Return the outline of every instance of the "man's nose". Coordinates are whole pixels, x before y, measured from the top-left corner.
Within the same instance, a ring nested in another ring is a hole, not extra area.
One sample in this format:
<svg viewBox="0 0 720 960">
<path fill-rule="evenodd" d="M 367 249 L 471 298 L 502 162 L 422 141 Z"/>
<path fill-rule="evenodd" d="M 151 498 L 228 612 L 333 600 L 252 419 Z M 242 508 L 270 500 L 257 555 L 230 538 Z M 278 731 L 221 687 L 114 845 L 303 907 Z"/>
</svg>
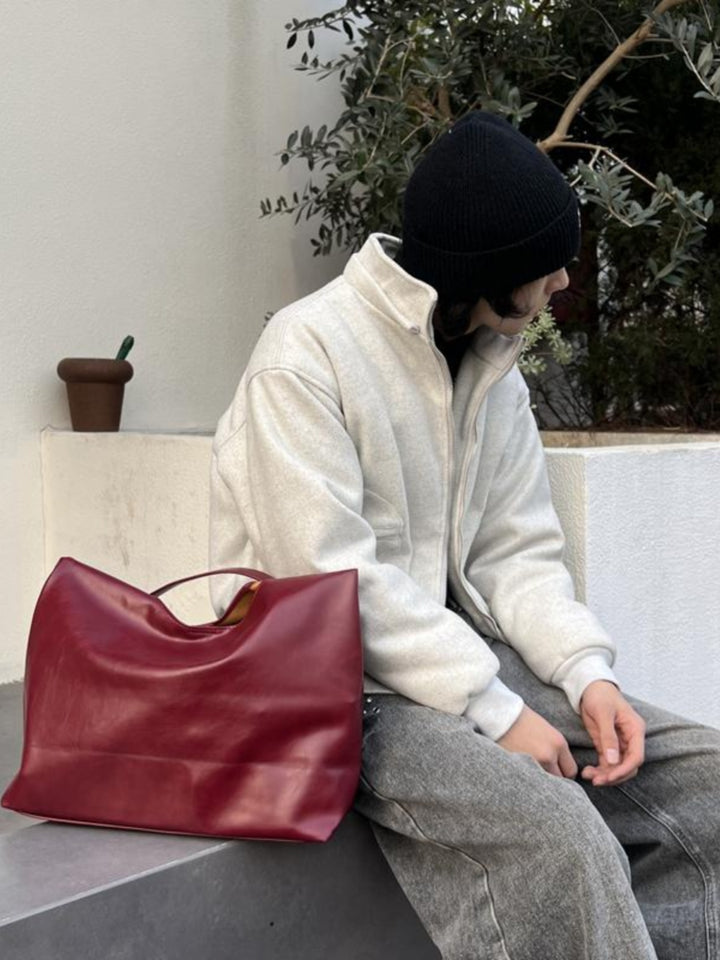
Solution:
<svg viewBox="0 0 720 960">
<path fill-rule="evenodd" d="M 566 269 L 564 268 L 557 271 L 550 276 L 548 285 L 550 294 L 569 287 L 569 277 Z"/>
</svg>

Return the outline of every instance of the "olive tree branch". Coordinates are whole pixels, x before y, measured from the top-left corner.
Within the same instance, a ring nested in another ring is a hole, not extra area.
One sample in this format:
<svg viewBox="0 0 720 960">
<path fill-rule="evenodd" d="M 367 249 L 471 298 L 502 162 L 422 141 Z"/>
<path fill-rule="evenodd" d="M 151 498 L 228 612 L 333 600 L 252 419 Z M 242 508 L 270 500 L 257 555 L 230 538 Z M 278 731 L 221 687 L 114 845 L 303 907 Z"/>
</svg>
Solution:
<svg viewBox="0 0 720 960">
<path fill-rule="evenodd" d="M 688 68 L 692 71 L 698 82 L 711 97 L 716 100 L 718 99 L 718 94 L 701 74 L 698 70 L 696 66 L 685 47 L 682 48 L 683 57 Z"/>
<path fill-rule="evenodd" d="M 588 164 L 592 169 L 601 153 L 605 155 L 649 187 L 656 193 L 660 199 L 669 201 L 677 208 L 683 208 L 683 203 L 674 194 L 667 190 L 658 190 L 658 186 L 642 174 L 604 145 L 577 142 L 569 140 L 555 145 L 560 148 L 572 148 L 592 150 L 593 156 Z M 634 224 L 622 216 L 615 208 L 611 208 L 613 215 L 625 225 L 632 228 Z M 708 222 L 708 217 L 696 210 L 692 215 L 698 220 L 704 223 Z M 680 245 L 677 239 L 672 252 L 675 253 Z M 678 236 L 684 238 L 685 233 L 681 232 Z"/>
<path fill-rule="evenodd" d="M 636 31 L 616 48 L 575 93 L 566 107 L 553 133 L 536 145 L 546 154 L 553 149 L 568 140 L 568 132 L 571 124 L 580 108 L 590 95 L 625 56 L 641 44 L 651 36 L 656 18 L 675 6 L 687 2 L 687 0 L 662 0 Z"/>
<path fill-rule="evenodd" d="M 405 40 L 400 40 L 390 43 L 390 36 L 385 41 L 373 76 L 369 84 L 361 98 L 361 101 L 369 98 L 372 94 L 374 88 L 382 72 L 385 61 L 390 51 L 396 47 L 405 45 Z"/>
<path fill-rule="evenodd" d="M 591 163 L 595 161 L 600 153 L 607 155 L 614 161 L 654 190 L 656 185 L 650 180 L 619 157 L 610 149 L 602 145 L 578 142 L 570 140 L 565 140 L 554 145 L 559 148 L 568 148 L 585 149 L 594 151 L 593 161 Z"/>
</svg>

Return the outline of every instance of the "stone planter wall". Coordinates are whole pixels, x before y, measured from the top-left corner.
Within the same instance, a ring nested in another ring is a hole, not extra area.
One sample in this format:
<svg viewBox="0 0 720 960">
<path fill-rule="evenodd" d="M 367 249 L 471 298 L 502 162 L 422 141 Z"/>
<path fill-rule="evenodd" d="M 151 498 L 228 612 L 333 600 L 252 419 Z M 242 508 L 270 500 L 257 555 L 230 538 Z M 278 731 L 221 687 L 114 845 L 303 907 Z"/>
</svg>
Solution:
<svg viewBox="0 0 720 960">
<path fill-rule="evenodd" d="M 700 720 L 720 726 L 720 510 L 718 503 L 720 440 L 660 443 L 581 448 L 551 446 L 547 452 L 554 501 L 567 538 L 566 558 L 580 596 L 598 614 L 617 641 L 620 651 L 616 670 L 628 691 Z M 42 435 L 46 573 L 61 555 L 69 554 L 147 589 L 207 567 L 208 479 L 211 439 L 208 435 L 117 434 L 95 435 L 47 430 Z M 187 622 L 203 622 L 212 617 L 204 581 L 168 594 L 168 604 Z"/>
</svg>

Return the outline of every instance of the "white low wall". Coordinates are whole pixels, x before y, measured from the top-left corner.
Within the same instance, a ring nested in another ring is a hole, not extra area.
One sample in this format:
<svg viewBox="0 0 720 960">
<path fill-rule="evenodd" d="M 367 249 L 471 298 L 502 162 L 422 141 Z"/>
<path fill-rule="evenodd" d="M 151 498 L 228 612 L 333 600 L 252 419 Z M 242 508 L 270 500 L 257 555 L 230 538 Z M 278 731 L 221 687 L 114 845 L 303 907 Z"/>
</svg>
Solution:
<svg viewBox="0 0 720 960">
<path fill-rule="evenodd" d="M 720 442 L 593 449 L 550 449 L 547 453 L 554 500 L 567 537 L 567 559 L 580 596 L 596 612 L 619 643 L 618 673 L 627 691 L 699 720 L 720 726 L 720 522 L 715 491 L 720 468 Z M 208 484 L 211 439 L 208 435 L 86 434 L 47 430 L 42 435 L 46 572 L 61 555 L 70 555 L 146 589 L 207 568 Z M 171 593 L 169 602 L 177 615 L 191 623 L 212 618 L 204 581 Z"/>
<path fill-rule="evenodd" d="M 720 441 L 546 450 L 554 502 L 567 538 L 567 558 L 580 597 L 593 609 L 618 643 L 617 673 L 628 692 L 720 727 L 720 513 L 717 506 L 717 479 L 720 474 Z"/>
<path fill-rule="evenodd" d="M 42 435 L 43 493 L 45 523 L 45 566 L 47 575 L 61 556 L 71 556 L 148 591 L 187 576 L 208 570 L 208 497 L 211 438 L 208 434 L 152 434 L 125 432 L 110 434 L 75 433 L 48 429 Z M 206 580 L 178 587 L 164 598 L 177 615 L 188 622 L 209 622 L 213 617 Z"/>
</svg>

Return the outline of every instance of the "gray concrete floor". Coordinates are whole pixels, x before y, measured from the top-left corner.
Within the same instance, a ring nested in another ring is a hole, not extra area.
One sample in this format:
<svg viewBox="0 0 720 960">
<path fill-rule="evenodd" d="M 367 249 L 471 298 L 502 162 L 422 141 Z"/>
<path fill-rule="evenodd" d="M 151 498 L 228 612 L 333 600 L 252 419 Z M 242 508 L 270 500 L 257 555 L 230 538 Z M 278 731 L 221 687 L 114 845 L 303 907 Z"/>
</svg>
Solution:
<svg viewBox="0 0 720 960">
<path fill-rule="evenodd" d="M 0 794 L 4 790 L 18 770 L 22 746 L 22 733 L 23 683 L 0 684 Z M 0 807 L 0 834 L 8 834 L 38 822 L 38 820 L 20 815 Z"/>
</svg>

